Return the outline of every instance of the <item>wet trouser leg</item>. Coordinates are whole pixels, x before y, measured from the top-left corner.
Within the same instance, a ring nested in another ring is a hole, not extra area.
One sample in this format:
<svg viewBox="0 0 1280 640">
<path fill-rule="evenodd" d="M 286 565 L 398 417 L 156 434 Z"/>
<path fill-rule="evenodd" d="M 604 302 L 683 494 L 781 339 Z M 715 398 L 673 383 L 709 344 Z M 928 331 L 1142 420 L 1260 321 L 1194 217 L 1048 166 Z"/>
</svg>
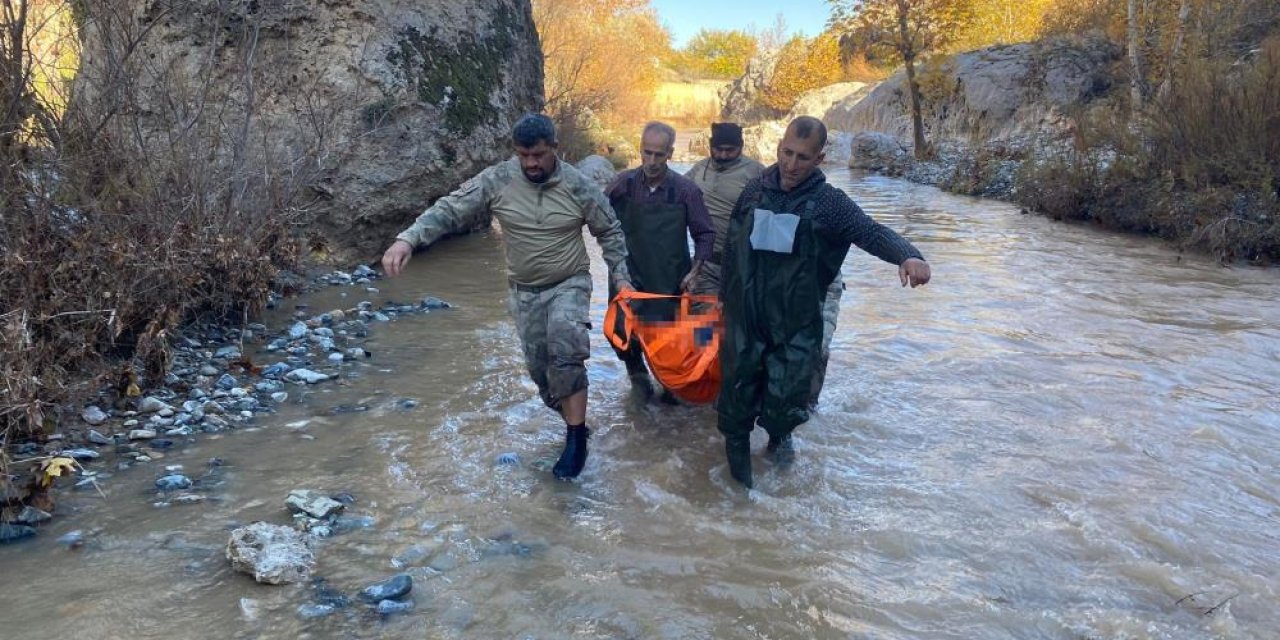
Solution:
<svg viewBox="0 0 1280 640">
<path fill-rule="evenodd" d="M 764 346 L 757 341 L 737 339 L 732 335 L 736 328 L 729 326 L 721 350 L 721 359 L 725 374 L 716 403 L 718 418 L 717 426 L 725 438 L 726 456 L 732 477 L 749 489 L 753 484 L 750 451 L 750 434 L 754 427 L 765 391 Z M 738 349 L 729 345 L 739 345 Z"/>
<path fill-rule="evenodd" d="M 573 276 L 554 286 L 540 289 L 511 288 L 509 304 L 520 338 L 528 372 L 538 388 L 540 396 L 545 405 L 555 410 L 560 411 L 560 400 L 588 388 L 585 360 L 589 357 L 589 312 L 591 281 L 587 274 Z"/>
<path fill-rule="evenodd" d="M 840 303 L 844 290 L 844 284 L 841 274 L 837 273 L 836 277 L 827 290 L 822 307 L 823 335 L 821 349 L 814 368 L 808 405 L 810 409 L 816 407 L 825 381 L 825 377 L 830 355 L 830 348 L 837 325 Z"/>
</svg>

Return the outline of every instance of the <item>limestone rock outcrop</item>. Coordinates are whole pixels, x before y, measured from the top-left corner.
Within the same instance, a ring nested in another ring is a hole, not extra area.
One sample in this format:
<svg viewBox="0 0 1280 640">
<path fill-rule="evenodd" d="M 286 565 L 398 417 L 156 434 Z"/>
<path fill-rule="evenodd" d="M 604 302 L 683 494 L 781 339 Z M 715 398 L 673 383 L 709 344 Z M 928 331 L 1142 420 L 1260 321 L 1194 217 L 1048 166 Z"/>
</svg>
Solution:
<svg viewBox="0 0 1280 640">
<path fill-rule="evenodd" d="M 128 134 L 157 149 L 171 148 L 179 138 L 194 136 L 216 153 L 209 174 L 225 163 L 236 162 L 235 179 L 270 196 L 289 195 L 314 226 L 307 230 L 339 255 L 370 258 L 425 207 L 486 166 L 510 154 L 510 127 L 522 112 L 539 109 L 542 102 L 542 58 L 528 0 L 320 0 L 313 2 L 278 0 L 96 0 L 87 7 L 77 100 L 100 109 L 123 108 L 133 117 Z M 135 46 L 121 47 L 119 22 L 94 19 L 95 8 L 110 4 L 119 11 L 109 14 L 139 36 Z"/>
<path fill-rule="evenodd" d="M 952 142 L 965 145 L 1021 141 L 1065 125 L 1064 110 L 1083 105 L 1108 93 L 1112 84 L 1110 66 L 1120 53 L 1107 42 L 1077 43 L 1048 41 L 997 47 L 959 54 L 941 65 L 941 77 L 925 95 L 923 116 L 927 138 L 932 142 Z M 912 135 L 910 100 L 903 71 L 875 87 L 865 98 L 853 96 L 829 109 L 824 120 L 830 128 L 853 133 L 876 130 L 910 142 Z"/>
</svg>

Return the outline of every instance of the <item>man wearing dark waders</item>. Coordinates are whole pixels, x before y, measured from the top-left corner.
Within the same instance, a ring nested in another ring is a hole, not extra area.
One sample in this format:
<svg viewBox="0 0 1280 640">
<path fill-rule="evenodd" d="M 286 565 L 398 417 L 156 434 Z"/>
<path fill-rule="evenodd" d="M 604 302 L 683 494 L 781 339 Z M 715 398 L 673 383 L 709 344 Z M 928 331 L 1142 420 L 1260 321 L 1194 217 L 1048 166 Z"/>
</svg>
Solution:
<svg viewBox="0 0 1280 640">
<path fill-rule="evenodd" d="M 588 256 L 581 231 L 584 224 L 597 239 L 609 268 L 611 289 L 632 288 L 626 266 L 626 247 L 618 221 L 596 183 L 556 157 L 557 140 L 553 123 L 544 115 L 527 114 L 512 129 L 516 156 L 485 170 L 428 208 L 386 251 L 381 261 L 388 276 L 398 276 L 416 248 L 425 247 L 448 235 L 467 232 L 497 219 L 502 227 L 510 294 L 508 303 L 522 343 L 526 365 L 545 405 L 559 412 L 567 425 L 564 449 L 552 472 L 559 479 L 575 478 L 582 471 L 588 454 L 586 417 L 588 381 L 584 362 L 589 356 L 589 306 L 592 287 Z"/>
<path fill-rule="evenodd" d="M 790 464 L 795 455 L 790 433 L 807 419 L 812 376 L 823 338 L 822 303 L 828 287 L 838 272 L 851 244 L 899 267 L 900 283 L 914 287 L 928 283 L 931 270 L 917 249 L 899 235 L 868 217 L 845 193 L 827 184 L 821 165 L 827 129 L 817 118 L 801 117 L 792 121 L 777 149 L 777 162 L 745 188 L 731 216 L 722 270 L 721 296 L 725 331 L 720 353 L 723 381 L 717 404 L 719 428 L 725 438 L 727 459 L 732 477 L 750 489 L 753 480 L 749 436 L 757 421 L 769 433 L 768 451 L 780 465 Z"/>
<path fill-rule="evenodd" d="M 636 290 L 649 293 L 672 295 L 691 289 L 704 262 L 712 255 L 714 232 L 700 189 L 692 181 L 668 169 L 667 163 L 673 153 L 676 132 L 671 126 L 658 122 L 651 122 L 644 127 L 641 139 L 641 166 L 618 175 L 605 191 L 621 223 L 628 249 L 628 270 Z M 628 351 L 614 350 L 625 365 L 633 387 L 647 399 L 655 393 L 639 344 L 633 341 Z M 674 319 L 677 303 L 673 300 L 633 302 L 635 312 L 649 321 Z M 664 388 L 661 398 L 665 403 L 676 403 L 674 396 Z M 690 235 L 694 244 L 694 255 L 690 257 L 688 247 Z M 617 292 L 610 290 L 610 299 Z"/>
<path fill-rule="evenodd" d="M 694 287 L 695 294 L 718 295 L 720 288 L 720 276 L 728 227 L 733 209 L 747 183 L 761 175 L 765 167 L 759 162 L 743 155 L 744 140 L 741 126 L 731 122 L 712 123 L 709 147 L 710 155 L 697 163 L 685 174 L 701 189 L 716 234 L 712 256 L 702 267 Z M 824 383 L 830 347 L 838 319 L 839 304 L 844 290 L 844 282 L 838 271 L 823 300 L 822 313 L 824 328 L 822 347 L 813 372 L 809 408 L 815 408 Z"/>
</svg>

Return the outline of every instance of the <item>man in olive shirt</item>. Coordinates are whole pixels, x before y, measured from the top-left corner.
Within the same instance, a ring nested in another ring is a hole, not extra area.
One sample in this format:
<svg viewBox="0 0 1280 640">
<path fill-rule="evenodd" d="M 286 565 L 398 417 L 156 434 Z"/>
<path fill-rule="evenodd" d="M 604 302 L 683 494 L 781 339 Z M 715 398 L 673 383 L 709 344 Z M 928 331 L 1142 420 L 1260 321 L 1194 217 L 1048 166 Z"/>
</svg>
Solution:
<svg viewBox="0 0 1280 640">
<path fill-rule="evenodd" d="M 670 170 L 667 165 L 673 151 L 676 132 L 671 126 L 660 122 L 649 122 L 644 128 L 641 139 L 641 166 L 618 175 L 605 191 L 621 223 L 628 248 L 628 270 L 638 291 L 668 295 L 677 295 L 692 288 L 702 266 L 711 256 L 715 234 L 701 192 L 694 182 Z M 654 394 L 640 346 L 634 341 L 629 350 L 614 350 L 626 366 L 632 385 L 647 398 Z M 670 320 L 675 316 L 676 305 L 671 301 L 646 301 L 635 304 L 636 311 L 652 320 Z M 674 396 L 664 389 L 661 399 L 668 403 L 676 403 Z M 688 237 L 693 237 L 694 251 L 691 259 L 688 248 Z"/>
<path fill-rule="evenodd" d="M 488 168 L 449 195 L 438 200 L 392 243 L 381 260 L 387 275 L 398 276 L 416 248 L 424 248 L 450 234 L 463 233 L 496 218 L 502 227 L 510 292 L 509 303 L 521 340 L 527 367 L 544 403 L 561 414 L 566 424 L 565 447 L 552 472 L 561 480 L 578 476 L 588 455 L 586 416 L 588 381 L 584 362 L 589 356 L 589 305 L 592 287 L 588 257 L 581 231 L 584 224 L 597 239 L 610 272 L 611 288 L 631 289 L 626 247 L 619 221 L 596 184 L 556 157 L 557 140 L 553 123 L 545 115 L 527 114 L 512 128 L 516 156 Z"/>
</svg>

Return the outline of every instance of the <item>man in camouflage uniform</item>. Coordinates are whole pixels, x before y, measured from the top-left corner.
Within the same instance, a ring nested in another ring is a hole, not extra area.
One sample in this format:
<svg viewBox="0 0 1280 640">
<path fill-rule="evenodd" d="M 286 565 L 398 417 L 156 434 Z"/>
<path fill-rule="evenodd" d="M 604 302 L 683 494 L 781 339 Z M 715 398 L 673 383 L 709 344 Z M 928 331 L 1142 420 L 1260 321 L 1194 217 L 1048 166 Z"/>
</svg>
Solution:
<svg viewBox="0 0 1280 640">
<path fill-rule="evenodd" d="M 589 356 L 589 305 L 592 287 L 588 257 L 581 231 L 584 224 L 597 239 L 609 268 L 611 285 L 621 290 L 632 288 L 626 264 L 627 252 L 621 226 L 599 187 L 570 165 L 557 161 L 555 127 L 547 116 L 528 113 L 512 128 L 516 156 L 485 170 L 428 208 L 408 229 L 398 235 L 381 260 L 388 276 L 398 276 L 416 248 L 424 248 L 450 234 L 463 233 L 496 218 L 502 227 L 510 291 L 509 306 L 520 335 L 527 367 L 544 403 L 561 414 L 566 424 L 565 447 L 552 472 L 561 480 L 578 476 L 586 462 L 589 431 L 585 423 L 588 381 L 584 362 Z"/>
<path fill-rule="evenodd" d="M 710 156 L 696 163 L 685 175 L 700 188 L 715 231 L 714 248 L 710 259 L 702 265 L 694 291 L 699 294 L 714 295 L 719 294 L 721 266 L 730 217 L 736 203 L 747 183 L 760 176 L 765 168 L 761 163 L 742 154 L 744 143 L 742 128 L 736 122 L 712 123 L 710 143 Z M 822 345 L 811 384 L 810 407 L 816 407 L 825 378 L 831 344 L 838 319 L 839 305 L 844 289 L 842 274 L 838 274 L 829 286 L 822 307 L 824 329 Z"/>
</svg>

